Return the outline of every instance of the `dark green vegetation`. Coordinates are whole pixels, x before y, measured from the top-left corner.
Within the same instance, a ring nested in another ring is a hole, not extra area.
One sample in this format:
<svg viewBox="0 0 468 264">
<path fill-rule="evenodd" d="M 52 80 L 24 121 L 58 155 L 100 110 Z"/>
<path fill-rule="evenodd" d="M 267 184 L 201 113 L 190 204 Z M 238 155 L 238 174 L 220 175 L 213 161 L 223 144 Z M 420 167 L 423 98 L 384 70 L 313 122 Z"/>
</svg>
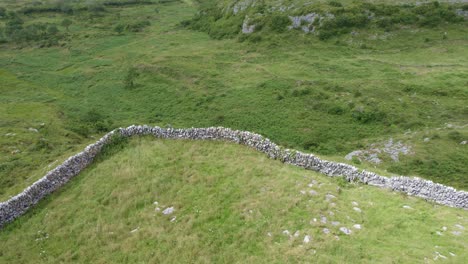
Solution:
<svg viewBox="0 0 468 264">
<path fill-rule="evenodd" d="M 374 187 L 356 185 L 280 163 L 246 147 L 228 143 L 158 140 L 151 138 L 135 138 L 126 143 L 109 148 L 92 166 L 26 214 L 0 232 L 0 263 L 245 263 L 425 263 L 444 256 L 449 263 L 464 263 L 467 258 L 467 234 L 456 225 L 468 226 L 466 211 L 430 204 L 420 199 L 407 197 Z M 161 212 L 168 207 L 174 207 L 175 211 L 168 216 Z M 340 226 L 353 230 L 349 236 L 339 231 Z M 310 243 L 303 243 L 305 235 L 310 235 Z M 315 189 L 315 195 L 300 194 Z M 356 212 L 352 206 L 358 206 L 363 212 Z M 326 223 L 321 223 L 321 216 L 328 218 Z M 341 222 L 338 226 L 332 226 L 331 221 Z M 327 193 L 336 196 L 327 201 Z M 323 228 L 329 228 L 330 234 L 324 234 Z M 361 230 L 351 227 L 360 223 Z M 286 229 L 291 235 L 283 234 Z"/>
<path fill-rule="evenodd" d="M 2 1 L 6 16 L 0 14 L 3 43 L 0 47 L 0 195 L 2 200 L 20 191 L 43 175 L 46 171 L 110 129 L 135 123 L 180 127 L 203 127 L 217 125 L 261 133 L 281 145 L 309 151 L 340 161 L 349 152 L 394 138 L 412 147 L 413 155 L 401 156 L 398 164 L 385 157 L 375 170 L 420 176 L 463 189 L 468 188 L 468 145 L 460 145 L 461 141 L 468 140 L 468 70 L 468 28 L 465 21 L 443 19 L 441 23 L 429 26 L 420 24 L 420 20 L 408 24 L 400 23 L 389 29 L 380 27 L 373 20 L 361 28 L 353 26 L 323 41 L 316 35 L 281 29 L 286 19 L 279 19 L 272 32 L 265 29 L 253 37 L 238 36 L 239 24 L 233 24 L 231 38 L 215 39 L 205 32 L 190 29 L 200 4 L 189 1 L 122 2 L 118 4 L 102 4 L 98 1 L 61 1 L 73 11 L 44 10 L 56 2 L 33 5 L 28 1 Z M 4 32 L 13 22 L 22 21 L 20 35 L 33 24 L 47 29 L 36 31 L 39 38 L 13 38 Z M 431 4 L 431 10 L 451 10 L 452 6 Z M 362 7 L 344 4 L 343 15 Z M 224 32 L 231 32 L 228 24 L 216 28 Z M 221 17 L 215 23 L 231 23 L 229 19 Z M 340 9 L 324 2 L 323 8 Z M 375 165 L 363 162 L 358 166 L 371 167 Z M 348 35 L 348 29 L 358 33 Z M 385 6 L 373 5 L 380 10 Z"/>
<path fill-rule="evenodd" d="M 399 29 L 403 27 L 416 27 L 431 28 L 453 24 L 463 24 L 465 18 L 457 15 L 457 9 L 468 10 L 468 4 L 460 4 L 456 5 L 441 3 L 436 1 L 418 5 L 411 2 L 391 4 L 387 2 L 357 1 L 352 2 L 348 1 L 326 1 L 284 1 L 281 7 L 288 8 L 287 11 L 280 8 L 275 1 L 255 1 L 255 5 L 251 5 L 252 1 L 246 0 L 230 1 L 222 5 L 217 1 L 202 1 L 201 11 L 194 19 L 184 22 L 192 28 L 204 31 L 214 38 L 232 37 L 238 35 L 245 16 L 250 17 L 250 23 L 256 25 L 256 33 L 248 37 L 242 36 L 242 39 L 246 38 L 257 42 L 265 33 L 271 32 L 278 33 L 284 33 L 291 22 L 288 16 L 300 16 L 312 13 L 320 15 L 321 19 L 316 19 L 313 24 L 315 28 L 319 39 L 324 40 L 350 33 L 354 30 L 363 29 L 382 30 L 387 32 Z M 243 5 L 246 9 L 240 8 Z M 229 3 L 238 3 L 233 5 Z"/>
</svg>

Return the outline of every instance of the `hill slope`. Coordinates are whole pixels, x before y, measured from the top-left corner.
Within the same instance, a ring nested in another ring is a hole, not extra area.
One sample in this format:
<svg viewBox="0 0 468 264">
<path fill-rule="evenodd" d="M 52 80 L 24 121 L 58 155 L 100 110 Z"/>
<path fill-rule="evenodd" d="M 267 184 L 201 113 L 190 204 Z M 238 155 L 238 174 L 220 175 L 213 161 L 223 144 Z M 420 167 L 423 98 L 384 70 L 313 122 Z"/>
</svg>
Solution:
<svg viewBox="0 0 468 264">
<path fill-rule="evenodd" d="M 48 5 L 37 6 L 25 1 L 1 1 L 0 6 L 17 15 L 0 19 L 2 33 L 6 26 L 24 28 L 16 33 L 22 35 L 35 33 L 27 26 L 55 25 L 59 30 L 57 44 L 31 40 L 12 42 L 16 38 L 0 39 L 0 201 L 19 192 L 39 178 L 52 166 L 81 149 L 101 134 L 114 128 L 143 123 L 164 127 L 169 124 L 175 127 L 199 127 L 222 126 L 251 131 L 264 135 L 281 145 L 318 154 L 327 159 L 345 161 L 344 156 L 356 150 L 381 149 L 390 138 L 411 148 L 410 155 L 400 155 L 398 163 L 383 152 L 377 155 L 382 162 L 376 165 L 363 158 L 353 160 L 357 165 L 403 175 L 416 175 L 462 189 L 468 189 L 468 144 L 459 144 L 468 140 L 467 75 L 468 22 L 441 24 L 434 27 L 396 27 L 389 32 L 372 26 L 354 30 L 360 34 L 346 34 L 324 41 L 298 30 L 282 32 L 258 31 L 263 40 L 240 42 L 241 38 L 215 40 L 207 34 L 181 26 L 182 22 L 192 19 L 199 8 L 180 1 L 156 1 L 150 5 L 105 6 L 105 12 L 92 12 L 80 9 L 73 13 L 53 12 L 24 14 L 24 8 L 33 7 L 41 10 Z M 125 79 L 132 71 L 136 76 L 131 87 L 127 87 Z M 68 29 L 60 25 L 67 19 L 73 22 Z M 224 4 L 234 1 L 218 1 Z M 236 34 L 241 30 L 238 24 Z"/>
<path fill-rule="evenodd" d="M 416 263 L 445 258 L 454 263 L 463 263 L 467 258 L 467 233 L 462 227 L 468 225 L 466 211 L 434 205 L 415 198 L 410 198 L 376 188 L 351 184 L 271 160 L 249 148 L 229 143 L 159 140 L 136 138 L 131 140 L 128 147 L 111 149 L 93 165 L 60 190 L 43 201 L 36 207 L 0 232 L 0 262 L 36 263 L 53 261 L 102 263 L 107 262 L 256 262 L 345 262 Z M 172 206 L 175 211 L 165 216 L 163 211 Z"/>
</svg>

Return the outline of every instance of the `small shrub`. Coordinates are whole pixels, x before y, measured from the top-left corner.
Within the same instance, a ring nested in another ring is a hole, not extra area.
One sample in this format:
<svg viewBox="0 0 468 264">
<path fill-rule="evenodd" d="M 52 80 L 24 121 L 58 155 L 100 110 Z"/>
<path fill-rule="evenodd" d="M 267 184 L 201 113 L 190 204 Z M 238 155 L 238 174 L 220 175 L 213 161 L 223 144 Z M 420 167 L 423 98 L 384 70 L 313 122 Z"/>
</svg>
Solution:
<svg viewBox="0 0 468 264">
<path fill-rule="evenodd" d="M 126 30 L 130 31 L 131 32 L 140 32 L 146 27 L 152 24 L 147 20 L 143 21 L 140 21 L 135 23 L 129 24 L 126 26 Z"/>
<path fill-rule="evenodd" d="M 0 18 L 5 18 L 7 15 L 7 11 L 4 7 L 0 7 Z"/>
<path fill-rule="evenodd" d="M 121 24 L 117 24 L 114 28 L 113 30 L 117 33 L 120 34 L 122 34 L 125 29 L 125 25 Z"/>
<path fill-rule="evenodd" d="M 345 113 L 346 112 L 344 108 L 340 106 L 336 105 L 333 106 L 328 109 L 328 113 L 334 115 L 341 115 Z"/>
<path fill-rule="evenodd" d="M 352 163 L 360 165 L 358 164 L 361 164 L 361 161 L 358 157 L 354 156 L 353 155 L 351 162 L 352 160 Z"/>
<path fill-rule="evenodd" d="M 69 31 L 69 27 L 74 23 L 69 19 L 68 18 L 64 19 L 61 23 L 61 26 L 65 27 L 67 31 Z"/>
<path fill-rule="evenodd" d="M 336 1 L 330 1 L 327 3 L 331 6 L 336 7 L 341 7 L 343 6 L 340 2 Z"/>
<path fill-rule="evenodd" d="M 140 75 L 138 71 L 135 67 L 130 67 L 132 68 L 129 68 L 126 75 L 124 80 L 124 84 L 125 88 L 134 88 L 135 84 L 135 79 Z"/>
<path fill-rule="evenodd" d="M 458 131 L 452 131 L 448 133 L 448 138 L 456 142 L 459 142 L 463 140 L 463 135 Z"/>
<path fill-rule="evenodd" d="M 270 28 L 274 31 L 279 33 L 284 32 L 287 28 L 288 24 L 289 26 L 291 22 L 287 15 L 281 15 L 277 14 L 272 16 L 269 24 Z"/>
</svg>

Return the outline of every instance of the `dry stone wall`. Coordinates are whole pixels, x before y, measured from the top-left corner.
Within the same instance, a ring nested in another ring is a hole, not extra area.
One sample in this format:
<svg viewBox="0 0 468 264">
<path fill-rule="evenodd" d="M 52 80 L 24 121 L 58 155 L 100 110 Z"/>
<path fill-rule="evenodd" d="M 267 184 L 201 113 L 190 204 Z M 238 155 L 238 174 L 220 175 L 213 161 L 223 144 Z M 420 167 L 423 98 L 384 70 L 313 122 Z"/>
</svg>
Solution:
<svg viewBox="0 0 468 264">
<path fill-rule="evenodd" d="M 358 169 L 351 165 L 323 160 L 312 154 L 282 148 L 261 135 L 250 132 L 220 127 L 180 129 L 153 127 L 143 125 L 117 129 L 110 132 L 94 143 L 88 146 L 81 152 L 69 158 L 19 194 L 0 204 L 0 227 L 20 216 L 47 195 L 58 189 L 85 168 L 92 163 L 97 154 L 102 150 L 103 146 L 110 143 L 115 135 L 126 137 L 146 135 L 152 135 L 158 138 L 204 140 L 220 140 L 233 142 L 248 146 L 266 154 L 270 158 L 279 160 L 285 163 L 320 172 L 328 176 L 340 176 L 349 181 L 358 181 L 366 184 L 390 189 L 395 191 L 402 192 L 444 205 L 468 210 L 468 192 L 462 191 L 427 180 L 407 177 L 384 177 L 368 171 Z"/>
</svg>

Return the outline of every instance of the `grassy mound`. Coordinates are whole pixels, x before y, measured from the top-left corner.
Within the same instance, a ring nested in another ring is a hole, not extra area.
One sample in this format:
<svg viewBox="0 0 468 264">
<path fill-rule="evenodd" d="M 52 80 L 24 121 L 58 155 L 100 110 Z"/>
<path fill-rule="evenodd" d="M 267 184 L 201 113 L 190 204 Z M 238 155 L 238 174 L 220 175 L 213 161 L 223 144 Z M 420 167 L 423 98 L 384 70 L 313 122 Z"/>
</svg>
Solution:
<svg viewBox="0 0 468 264">
<path fill-rule="evenodd" d="M 462 263 L 467 257 L 467 234 L 459 225 L 468 226 L 467 211 L 434 205 L 424 201 L 372 187 L 351 184 L 271 160 L 249 148 L 229 143 L 158 140 L 150 138 L 130 139 L 125 148 L 117 147 L 108 149 L 97 162 L 63 188 L 43 201 L 35 208 L 0 231 L 0 262 L 34 263 L 53 262 L 76 262 L 91 263 L 126 262 L 174 263 L 201 262 L 283 263 L 287 262 L 354 263 L 415 263 L 444 258 L 453 263 Z M 171 206 L 175 211 L 167 215 L 162 212 Z M 339 228 L 347 228 L 352 232 L 347 235 Z"/>
<path fill-rule="evenodd" d="M 315 153 L 326 159 L 341 161 L 351 151 L 370 149 L 374 143 L 380 148 L 391 138 L 411 147 L 410 155 L 401 155 L 397 163 L 384 153 L 379 154 L 380 165 L 354 159 L 357 165 L 386 174 L 415 175 L 466 190 L 468 186 L 468 145 L 459 144 L 468 139 L 467 75 L 468 29 L 465 22 L 441 23 L 433 27 L 414 25 L 397 26 L 388 31 L 373 24 L 358 29 L 350 28 L 359 34 L 343 33 L 322 42 L 315 35 L 296 30 L 280 32 L 260 31 L 261 41 L 233 38 L 213 39 L 205 32 L 195 31 L 182 26 L 182 22 L 192 19 L 203 6 L 194 1 L 137 1 L 130 0 L 94 1 L 23 1 L 1 1 L 5 16 L 0 14 L 0 200 L 6 200 L 42 176 L 49 169 L 111 129 L 136 123 L 178 127 L 198 127 L 221 126 L 260 133 L 283 146 Z M 354 6 L 353 1 L 342 1 L 346 12 Z M 337 9 L 326 1 L 320 1 L 324 8 Z M 216 1 L 224 6 L 234 1 Z M 60 3 L 68 3 L 58 10 L 54 8 Z M 389 0 L 371 2 L 389 4 Z M 451 8 L 442 3 L 439 9 Z M 305 3 L 310 1 L 283 1 Z"/>
</svg>

